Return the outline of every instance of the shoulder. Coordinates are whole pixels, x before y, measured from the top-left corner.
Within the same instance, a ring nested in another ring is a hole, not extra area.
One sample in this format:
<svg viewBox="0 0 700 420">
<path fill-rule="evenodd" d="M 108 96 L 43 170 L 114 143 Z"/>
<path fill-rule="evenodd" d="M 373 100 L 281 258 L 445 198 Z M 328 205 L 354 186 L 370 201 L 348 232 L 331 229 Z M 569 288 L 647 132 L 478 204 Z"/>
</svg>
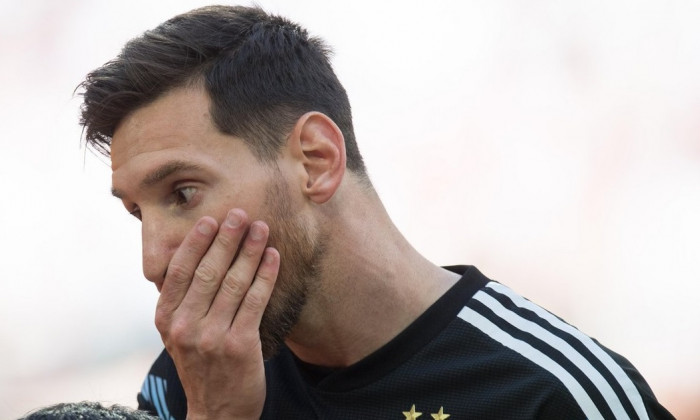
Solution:
<svg viewBox="0 0 700 420">
<path fill-rule="evenodd" d="M 497 282 L 490 281 L 474 294 L 461 309 L 458 316 L 470 328 L 494 345 L 505 357 L 532 366 L 537 374 L 557 385 L 554 391 L 572 398 L 587 418 L 649 418 L 648 412 L 658 411 L 669 415 L 661 418 L 673 418 L 658 403 L 641 375 L 627 360 L 606 348 L 590 337 L 563 320 Z"/>
</svg>

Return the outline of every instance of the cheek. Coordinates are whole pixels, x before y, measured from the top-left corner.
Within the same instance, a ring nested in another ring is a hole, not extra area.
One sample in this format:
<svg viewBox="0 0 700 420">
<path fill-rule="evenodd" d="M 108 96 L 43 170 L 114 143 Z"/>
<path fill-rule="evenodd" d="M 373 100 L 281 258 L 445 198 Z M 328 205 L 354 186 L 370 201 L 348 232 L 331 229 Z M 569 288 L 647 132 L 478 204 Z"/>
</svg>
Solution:
<svg viewBox="0 0 700 420">
<path fill-rule="evenodd" d="M 260 220 L 266 221 L 263 217 L 268 213 L 266 210 L 269 205 L 269 200 L 266 196 L 267 186 L 262 182 L 249 182 L 244 184 L 237 184 L 235 187 L 231 186 L 228 188 L 222 187 L 217 191 L 213 191 L 201 208 L 203 212 L 200 217 L 206 215 L 213 217 L 221 224 L 229 211 L 233 209 L 242 209 L 247 215 L 249 222 Z"/>
<path fill-rule="evenodd" d="M 236 208 L 243 208 L 243 204 L 241 202 L 234 199 L 231 194 L 212 194 L 203 206 L 198 209 L 198 219 L 204 216 L 209 216 L 214 218 L 220 225 L 225 219 L 230 210 Z"/>
</svg>

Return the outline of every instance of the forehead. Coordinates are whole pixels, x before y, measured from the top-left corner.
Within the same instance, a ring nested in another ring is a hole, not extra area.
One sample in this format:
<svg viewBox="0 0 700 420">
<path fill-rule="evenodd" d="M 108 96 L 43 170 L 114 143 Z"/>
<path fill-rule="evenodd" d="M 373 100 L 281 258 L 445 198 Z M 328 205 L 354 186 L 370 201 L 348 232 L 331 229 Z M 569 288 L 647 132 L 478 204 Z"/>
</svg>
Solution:
<svg viewBox="0 0 700 420">
<path fill-rule="evenodd" d="M 112 138 L 111 153 L 112 169 L 115 171 L 132 159 L 140 155 L 175 149 L 202 148 L 215 148 L 216 144 L 209 144 L 213 139 L 224 135 L 213 126 L 209 112 L 210 102 L 208 96 L 203 89 L 194 87 L 176 89 L 165 94 L 158 98 L 153 102 L 136 110 L 124 118 L 118 126 Z"/>
</svg>

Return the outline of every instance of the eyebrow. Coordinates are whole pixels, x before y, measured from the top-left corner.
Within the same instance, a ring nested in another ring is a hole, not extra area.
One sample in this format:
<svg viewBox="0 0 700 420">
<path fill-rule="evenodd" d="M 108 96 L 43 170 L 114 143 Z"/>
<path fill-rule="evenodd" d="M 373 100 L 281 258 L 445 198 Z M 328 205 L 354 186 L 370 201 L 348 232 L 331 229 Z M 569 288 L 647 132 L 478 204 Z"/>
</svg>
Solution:
<svg viewBox="0 0 700 420">
<path fill-rule="evenodd" d="M 146 175 L 142 180 L 140 184 L 140 188 L 146 188 L 154 185 L 174 174 L 179 172 L 196 170 L 200 170 L 202 168 L 197 165 L 183 161 L 177 160 L 164 163 Z M 123 197 L 123 193 L 119 190 L 113 187 L 111 190 L 112 195 L 120 199 Z"/>
</svg>

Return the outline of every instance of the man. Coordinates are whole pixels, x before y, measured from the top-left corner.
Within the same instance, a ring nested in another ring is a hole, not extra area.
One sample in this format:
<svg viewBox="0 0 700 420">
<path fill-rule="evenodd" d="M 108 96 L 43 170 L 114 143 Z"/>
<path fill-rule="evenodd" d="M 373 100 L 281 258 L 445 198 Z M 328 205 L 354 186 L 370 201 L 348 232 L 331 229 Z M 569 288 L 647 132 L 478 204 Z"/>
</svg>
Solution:
<svg viewBox="0 0 700 420">
<path fill-rule="evenodd" d="M 176 17 L 128 43 L 117 58 L 89 74 L 84 83 L 82 119 L 88 143 L 112 157 L 113 193 L 142 224 L 144 274 L 160 291 L 155 321 L 166 348 L 150 370 L 139 396 L 139 406 L 164 418 L 217 419 L 251 418 L 320 419 L 397 418 L 472 419 L 553 418 L 672 418 L 628 361 L 469 266 L 438 268 L 414 250 L 392 223 L 371 184 L 355 141 L 348 98 L 330 65 L 326 46 L 297 25 L 254 8 L 220 7 L 202 8 Z"/>
</svg>

